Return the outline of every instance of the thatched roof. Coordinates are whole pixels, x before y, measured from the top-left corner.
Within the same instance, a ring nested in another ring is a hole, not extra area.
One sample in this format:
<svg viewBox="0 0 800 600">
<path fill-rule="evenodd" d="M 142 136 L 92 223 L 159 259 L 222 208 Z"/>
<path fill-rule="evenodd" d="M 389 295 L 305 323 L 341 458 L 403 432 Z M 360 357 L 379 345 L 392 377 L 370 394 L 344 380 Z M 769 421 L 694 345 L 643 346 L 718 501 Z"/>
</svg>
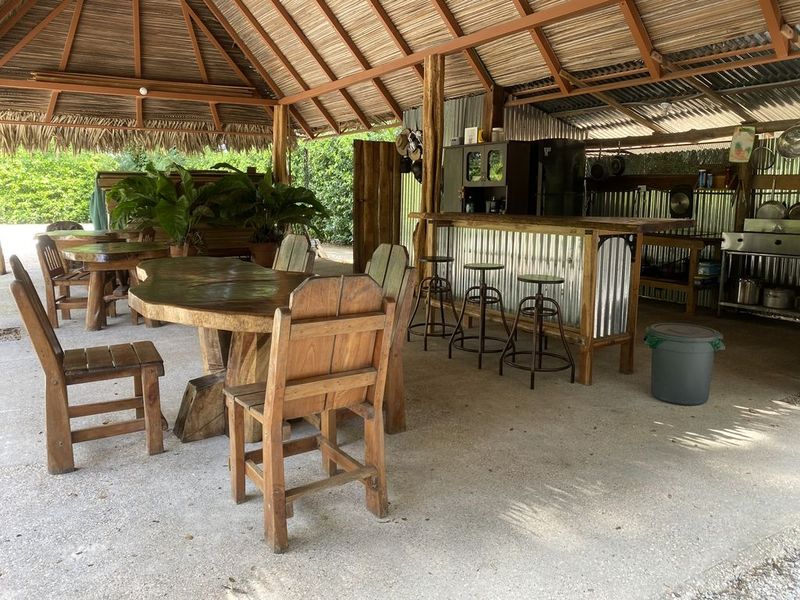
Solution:
<svg viewBox="0 0 800 600">
<path fill-rule="evenodd" d="M 796 98 L 786 99 L 786 83 L 800 78 L 795 52 L 800 0 L 411 0 L 5 0 L 0 3 L 0 148 L 43 147 L 54 137 L 60 145 L 116 149 L 133 142 L 146 146 L 174 146 L 188 150 L 224 143 L 229 147 L 263 146 L 271 142 L 271 103 L 292 103 L 294 129 L 301 135 L 350 131 L 397 121 L 404 110 L 421 104 L 421 61 L 427 53 L 447 54 L 445 94 L 449 98 L 481 92 L 494 85 L 509 89 L 511 105 L 530 104 L 598 135 L 675 130 L 659 106 L 668 100 L 699 119 L 712 115 L 728 123 L 775 114 L 775 100 L 764 90 L 724 94 L 726 87 L 744 88 L 756 84 L 769 67 L 781 64 L 773 90 L 783 90 L 782 102 L 793 111 Z"/>
</svg>

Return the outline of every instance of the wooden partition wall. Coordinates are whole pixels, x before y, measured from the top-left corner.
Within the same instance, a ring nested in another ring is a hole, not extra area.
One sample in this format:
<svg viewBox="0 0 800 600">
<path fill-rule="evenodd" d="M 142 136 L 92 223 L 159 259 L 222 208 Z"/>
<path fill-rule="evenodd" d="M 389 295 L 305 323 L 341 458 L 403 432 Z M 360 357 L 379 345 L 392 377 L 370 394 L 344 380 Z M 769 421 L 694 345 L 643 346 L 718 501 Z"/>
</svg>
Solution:
<svg viewBox="0 0 800 600">
<path fill-rule="evenodd" d="M 400 192 L 401 188 L 400 165 L 400 156 L 396 150 L 394 143 L 357 140 L 354 142 L 353 209 L 353 256 L 355 272 L 363 272 L 367 262 L 378 245 L 385 243 L 395 244 L 400 243 L 400 224 L 403 217 L 400 213 Z"/>
</svg>

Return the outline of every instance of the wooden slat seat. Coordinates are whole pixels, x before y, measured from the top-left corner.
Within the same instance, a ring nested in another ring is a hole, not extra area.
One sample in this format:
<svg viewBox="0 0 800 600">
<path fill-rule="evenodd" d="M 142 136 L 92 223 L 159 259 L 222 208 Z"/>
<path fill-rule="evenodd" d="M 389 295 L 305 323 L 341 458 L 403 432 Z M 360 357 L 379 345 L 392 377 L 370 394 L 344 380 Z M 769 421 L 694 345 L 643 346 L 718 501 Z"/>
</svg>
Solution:
<svg viewBox="0 0 800 600">
<path fill-rule="evenodd" d="M 76 349 L 63 349 L 28 274 L 17 257 L 13 255 L 10 260 L 15 279 L 11 284 L 11 290 L 44 372 L 46 380 L 45 405 L 48 471 L 55 474 L 74 470 L 73 444 L 138 431 L 145 431 L 148 453 L 155 454 L 163 451 L 163 439 L 158 378 L 164 375 L 163 361 L 152 342 L 146 341 Z M 133 396 L 86 404 L 70 405 L 67 390 L 70 385 L 123 378 L 130 377 L 133 381 Z M 136 418 L 78 429 L 72 429 L 70 419 L 134 409 Z"/>
<path fill-rule="evenodd" d="M 292 513 L 292 502 L 304 494 L 359 480 L 365 485 L 368 510 L 380 517 L 384 516 L 388 506 L 385 476 L 382 408 L 395 315 L 394 299 L 385 297 L 377 282 L 365 275 L 309 278 L 291 294 L 289 309 L 279 307 L 275 314 L 266 382 L 225 388 L 229 422 L 231 479 L 233 496 L 237 503 L 245 500 L 245 477 L 252 479 L 263 493 L 265 536 L 275 552 L 282 552 L 288 545 L 287 519 Z M 285 489 L 284 457 L 319 449 L 328 478 L 291 489 Z M 364 463 L 358 462 L 336 445 L 336 410 L 347 408 L 364 417 Z M 284 440 L 283 425 L 286 419 L 311 417 L 319 414 L 320 432 L 307 438 Z M 262 425 L 262 449 L 245 452 L 244 430 L 245 414 Z"/>
</svg>

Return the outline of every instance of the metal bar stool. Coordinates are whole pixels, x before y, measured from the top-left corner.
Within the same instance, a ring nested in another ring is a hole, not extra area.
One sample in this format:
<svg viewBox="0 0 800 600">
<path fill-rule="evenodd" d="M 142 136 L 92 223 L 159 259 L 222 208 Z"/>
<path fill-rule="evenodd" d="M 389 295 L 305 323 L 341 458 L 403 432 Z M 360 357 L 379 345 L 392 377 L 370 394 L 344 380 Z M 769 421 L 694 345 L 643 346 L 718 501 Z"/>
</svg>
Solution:
<svg viewBox="0 0 800 600">
<path fill-rule="evenodd" d="M 503 270 L 505 266 L 498 263 L 469 263 L 464 265 L 464 269 L 480 272 L 480 280 L 479 285 L 472 286 L 466 291 L 457 322 L 449 343 L 448 352 L 448 357 L 452 359 L 452 348 L 478 354 L 478 368 L 482 369 L 482 357 L 484 353 L 498 353 L 504 351 L 503 347 L 491 348 L 487 349 L 485 343 L 488 340 L 504 343 L 506 340 L 496 337 L 486 335 L 486 307 L 498 303 L 504 327 L 507 333 L 510 332 L 504 313 L 501 294 L 498 289 L 487 285 L 485 279 L 485 272 L 493 270 Z M 468 304 L 479 304 L 479 329 L 477 335 L 466 335 L 462 324 Z M 464 345 L 464 340 L 478 340 L 478 346 L 470 348 Z"/>
<path fill-rule="evenodd" d="M 440 276 L 438 272 L 438 265 L 443 264 L 447 265 L 453 262 L 453 258 L 449 256 L 425 256 L 420 258 L 421 263 L 428 263 L 432 265 L 432 275 L 421 280 L 417 289 L 416 301 L 412 311 L 407 330 L 407 340 L 410 341 L 411 334 L 423 336 L 423 347 L 426 352 L 429 333 L 444 338 L 452 331 L 455 326 L 446 322 L 445 313 L 445 302 L 449 303 L 455 320 L 457 316 L 453 301 L 452 288 L 448 278 Z M 414 323 L 414 319 L 422 301 L 423 295 L 425 299 L 425 318 L 423 322 Z M 433 298 L 438 296 L 440 322 L 437 322 L 436 310 L 432 305 Z M 416 330 L 422 328 L 421 332 Z"/>
<path fill-rule="evenodd" d="M 542 285 L 562 285 L 565 279 L 556 276 L 525 274 L 517 277 L 518 281 L 525 283 L 532 283 L 536 285 L 536 295 L 525 297 L 520 301 L 509 337 L 502 352 L 499 365 L 499 372 L 502 376 L 504 364 L 513 367 L 530 371 L 530 389 L 534 389 L 535 372 L 552 372 L 570 369 L 571 373 L 570 382 L 574 384 L 575 374 L 575 363 L 566 340 L 559 304 L 553 299 L 542 294 Z M 545 350 L 544 321 L 545 317 L 556 317 L 561 339 L 566 355 Z M 514 343 L 521 315 L 533 317 L 533 345 L 530 351 L 517 350 Z M 543 367 L 543 356 L 551 357 L 558 363 L 554 366 Z M 531 355 L 530 365 L 517 362 L 516 357 L 521 355 Z M 530 301 L 534 304 L 526 306 Z"/>
</svg>

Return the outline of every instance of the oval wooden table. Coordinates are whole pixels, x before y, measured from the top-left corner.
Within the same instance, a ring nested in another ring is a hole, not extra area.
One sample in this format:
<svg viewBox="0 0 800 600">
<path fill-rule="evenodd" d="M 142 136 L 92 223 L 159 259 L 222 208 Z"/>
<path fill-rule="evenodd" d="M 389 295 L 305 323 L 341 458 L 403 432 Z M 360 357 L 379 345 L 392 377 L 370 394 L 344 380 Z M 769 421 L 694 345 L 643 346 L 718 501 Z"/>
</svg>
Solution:
<svg viewBox="0 0 800 600">
<path fill-rule="evenodd" d="M 134 279 L 136 275 L 135 268 L 142 260 L 169 256 L 168 246 L 160 243 L 144 242 L 107 242 L 80 245 L 67 248 L 62 251 L 63 256 L 70 260 L 84 263 L 85 267 L 90 273 L 86 318 L 86 330 L 100 330 L 106 323 L 104 305 L 103 301 L 105 281 L 105 271 L 130 270 Z"/>
<path fill-rule="evenodd" d="M 144 261 L 137 268 L 140 284 L 129 289 L 129 303 L 132 309 L 149 318 L 198 327 L 202 357 L 207 375 L 189 382 L 174 429 L 181 441 L 191 441 L 225 433 L 223 385 L 235 386 L 266 380 L 269 343 L 275 309 L 288 305 L 290 293 L 309 275 L 276 271 L 234 258 L 206 257 L 182 257 Z M 251 425 L 246 434 L 251 441 L 261 435 Z"/>
</svg>

